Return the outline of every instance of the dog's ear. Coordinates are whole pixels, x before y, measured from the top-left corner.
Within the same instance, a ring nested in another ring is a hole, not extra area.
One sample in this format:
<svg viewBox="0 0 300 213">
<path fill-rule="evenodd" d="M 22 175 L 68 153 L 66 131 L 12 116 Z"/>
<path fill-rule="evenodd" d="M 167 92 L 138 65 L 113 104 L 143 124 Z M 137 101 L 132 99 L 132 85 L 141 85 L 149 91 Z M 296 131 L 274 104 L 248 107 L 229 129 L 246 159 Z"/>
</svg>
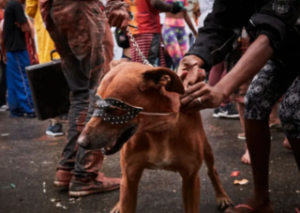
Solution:
<svg viewBox="0 0 300 213">
<path fill-rule="evenodd" d="M 174 72 L 167 68 L 157 67 L 159 68 L 155 68 L 145 71 L 142 75 L 142 82 L 140 85 L 140 89 L 141 91 L 145 91 L 151 88 L 155 88 L 159 89 L 163 87 L 165 87 L 166 90 L 170 92 L 175 92 L 180 94 L 184 94 L 184 87 L 181 80 L 178 75 Z"/>
</svg>

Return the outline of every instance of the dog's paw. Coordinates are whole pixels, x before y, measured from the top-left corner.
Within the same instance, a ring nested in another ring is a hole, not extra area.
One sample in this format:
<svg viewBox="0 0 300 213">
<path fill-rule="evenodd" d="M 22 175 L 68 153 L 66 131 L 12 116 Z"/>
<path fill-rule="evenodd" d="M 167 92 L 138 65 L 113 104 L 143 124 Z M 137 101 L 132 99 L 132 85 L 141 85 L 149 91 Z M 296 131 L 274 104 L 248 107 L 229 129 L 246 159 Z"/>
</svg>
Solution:
<svg viewBox="0 0 300 213">
<path fill-rule="evenodd" d="M 120 213 L 120 202 L 118 202 L 110 212 L 111 213 Z"/>
<path fill-rule="evenodd" d="M 217 198 L 217 202 L 219 209 L 224 210 L 229 207 L 233 206 L 234 205 L 230 198 L 229 199 L 228 195 L 224 195 L 222 196 L 218 196 Z"/>
</svg>

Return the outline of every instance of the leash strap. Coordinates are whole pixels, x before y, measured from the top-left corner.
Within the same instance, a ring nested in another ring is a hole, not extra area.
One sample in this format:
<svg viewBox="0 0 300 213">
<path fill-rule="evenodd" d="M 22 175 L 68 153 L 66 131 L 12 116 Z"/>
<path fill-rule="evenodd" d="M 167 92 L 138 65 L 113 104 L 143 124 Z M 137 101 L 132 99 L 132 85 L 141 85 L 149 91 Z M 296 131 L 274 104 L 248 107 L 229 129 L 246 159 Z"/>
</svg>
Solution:
<svg viewBox="0 0 300 213">
<path fill-rule="evenodd" d="M 141 111 L 143 112 L 138 113 L 140 114 L 152 116 L 168 116 L 176 113 L 173 112 L 167 113 L 159 113 L 145 112 Z"/>
</svg>

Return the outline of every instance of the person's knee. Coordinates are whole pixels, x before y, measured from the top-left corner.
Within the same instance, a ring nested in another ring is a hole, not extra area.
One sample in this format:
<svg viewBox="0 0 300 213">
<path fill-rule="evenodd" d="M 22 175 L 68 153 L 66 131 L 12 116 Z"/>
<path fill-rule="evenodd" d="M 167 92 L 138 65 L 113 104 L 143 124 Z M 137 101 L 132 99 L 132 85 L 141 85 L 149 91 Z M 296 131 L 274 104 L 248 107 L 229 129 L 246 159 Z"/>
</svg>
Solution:
<svg viewBox="0 0 300 213">
<path fill-rule="evenodd" d="M 284 129 L 286 135 L 289 139 L 293 138 L 298 139 L 300 139 L 300 107 L 295 103 L 294 105 L 290 98 L 284 98 L 280 106 L 279 113 L 279 117 L 281 121 L 283 129 Z"/>
<path fill-rule="evenodd" d="M 269 118 L 270 113 L 272 109 L 272 104 L 269 100 L 264 98 L 262 95 L 263 91 L 262 92 L 263 88 L 257 87 L 250 88 L 252 87 L 250 87 L 245 97 L 245 117 L 246 119 L 255 120 L 268 120 Z"/>
</svg>

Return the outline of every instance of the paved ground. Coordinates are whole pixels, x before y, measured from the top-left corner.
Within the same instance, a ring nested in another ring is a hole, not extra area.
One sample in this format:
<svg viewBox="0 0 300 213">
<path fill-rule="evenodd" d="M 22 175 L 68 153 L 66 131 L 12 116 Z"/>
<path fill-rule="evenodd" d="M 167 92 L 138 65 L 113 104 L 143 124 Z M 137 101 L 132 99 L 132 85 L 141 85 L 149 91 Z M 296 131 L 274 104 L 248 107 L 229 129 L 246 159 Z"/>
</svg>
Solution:
<svg viewBox="0 0 300 213">
<path fill-rule="evenodd" d="M 118 200 L 118 191 L 90 196 L 74 201 L 70 201 L 66 190 L 56 189 L 52 184 L 56 164 L 59 159 L 64 143 L 64 138 L 55 139 L 47 138 L 43 134 L 49 122 L 41 122 L 34 119 L 15 119 L 8 118 L 8 113 L 0 113 L 0 213 L 107 213 Z M 211 118 L 211 111 L 203 111 L 203 117 L 206 131 L 210 142 L 213 148 L 216 160 L 216 165 L 225 188 L 234 202 L 240 203 L 251 193 L 253 184 L 250 167 L 242 164 L 240 160 L 245 145 L 235 137 L 240 130 L 239 121 L 224 120 Z M 271 194 L 277 213 L 291 213 L 299 201 L 300 186 L 299 173 L 296 168 L 291 152 L 282 148 L 282 142 L 284 137 L 282 132 L 272 132 L 273 138 L 273 143 L 271 159 Z M 164 213 L 168 212 L 177 213 L 183 212 L 183 208 L 180 189 L 181 181 L 178 174 L 161 171 L 145 171 L 140 186 L 137 213 Z M 201 213 L 218 213 L 212 188 L 205 171 L 205 165 L 200 170 L 201 178 Z M 103 170 L 108 176 L 120 176 L 119 155 L 117 154 L 106 159 Z M 247 178 L 251 182 L 245 186 L 237 186 L 233 185 L 234 178 L 230 177 L 231 172 L 236 169 L 240 169 L 241 173 L 238 179 Z"/>
</svg>

